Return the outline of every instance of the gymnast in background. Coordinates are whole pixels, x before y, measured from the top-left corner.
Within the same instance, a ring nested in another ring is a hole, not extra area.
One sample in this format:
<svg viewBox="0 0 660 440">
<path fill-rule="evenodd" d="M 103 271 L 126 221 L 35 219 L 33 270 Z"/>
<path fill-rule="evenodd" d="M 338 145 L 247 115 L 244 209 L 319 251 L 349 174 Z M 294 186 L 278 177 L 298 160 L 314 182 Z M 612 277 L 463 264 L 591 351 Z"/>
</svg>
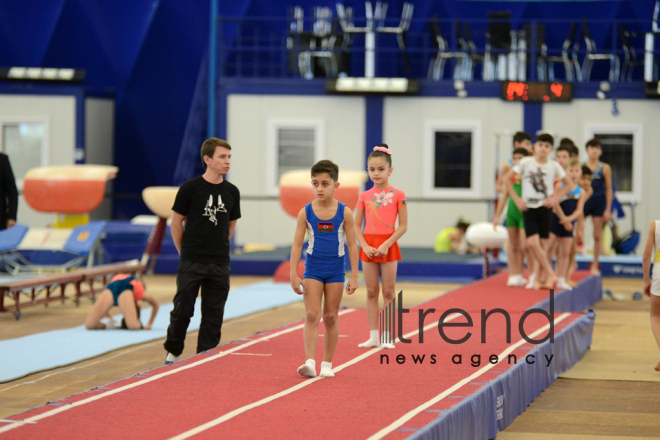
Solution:
<svg viewBox="0 0 660 440">
<path fill-rule="evenodd" d="M 464 238 L 470 223 L 461 218 L 455 226 L 446 228 L 441 231 L 436 238 L 434 249 L 435 253 L 451 253 L 451 252 L 459 254 L 474 253 L 478 253 L 479 250 L 469 245 Z"/>
<path fill-rule="evenodd" d="M 104 289 L 96 301 L 85 321 L 85 327 L 89 330 L 100 330 L 114 327 L 114 320 L 110 312 L 113 306 L 117 306 L 123 315 L 121 328 L 130 330 L 151 329 L 159 308 L 158 302 L 151 296 L 145 294 L 144 284 L 132 275 L 128 274 L 117 274 Z M 152 305 L 152 312 L 148 324 L 143 327 L 139 319 L 140 309 L 138 303 L 140 301 L 145 301 Z M 109 326 L 101 322 L 102 317 L 109 317 Z"/>
</svg>

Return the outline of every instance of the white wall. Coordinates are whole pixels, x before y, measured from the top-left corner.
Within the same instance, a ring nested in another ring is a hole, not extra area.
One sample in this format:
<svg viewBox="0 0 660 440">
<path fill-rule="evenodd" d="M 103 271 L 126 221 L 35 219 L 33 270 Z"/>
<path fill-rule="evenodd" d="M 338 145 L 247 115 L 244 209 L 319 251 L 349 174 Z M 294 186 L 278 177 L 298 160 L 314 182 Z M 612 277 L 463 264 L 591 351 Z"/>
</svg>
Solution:
<svg viewBox="0 0 660 440">
<path fill-rule="evenodd" d="M 495 163 L 496 132 L 508 131 L 512 133 L 522 129 L 523 119 L 522 104 L 505 102 L 498 99 L 414 98 L 393 97 L 385 99 L 384 132 L 384 140 L 393 150 L 393 164 L 394 170 L 390 182 L 396 187 L 404 191 L 408 199 L 409 223 L 408 231 L 400 240 L 401 245 L 432 247 L 439 231 L 447 226 L 455 224 L 460 216 L 471 222 L 488 221 L 488 204 L 484 202 L 447 202 L 414 200 L 424 198 L 422 172 L 424 165 L 424 149 L 427 148 L 425 129 L 427 122 L 447 123 L 478 122 L 481 127 L 481 150 L 479 154 L 481 158 L 481 168 L 473 171 L 481 175 L 481 198 L 495 198 L 494 183 L 495 171 L 510 155 L 512 144 L 511 136 L 502 136 L 500 140 L 500 149 L 499 164 Z"/>
<path fill-rule="evenodd" d="M 76 96 L 24 95 L 0 95 L 0 121 L 15 122 L 44 122 L 44 126 L 46 153 L 41 165 L 70 165 L 75 163 L 76 121 Z M 85 102 L 85 132 L 86 164 L 114 164 L 114 119 L 115 105 L 113 99 L 87 98 Z M 18 222 L 33 227 L 43 227 L 55 222 L 55 215 L 36 212 L 29 206 L 22 195 L 19 197 Z M 107 199 L 98 209 L 91 213 L 91 217 L 97 219 L 106 219 L 111 217 L 111 205 Z M 21 181 L 23 176 L 16 175 L 16 179 Z"/>
<path fill-rule="evenodd" d="M 306 121 L 313 120 L 323 120 L 324 132 L 325 158 L 332 160 L 339 166 L 341 179 L 341 169 L 364 169 L 365 101 L 360 97 L 329 97 L 229 95 L 227 110 L 228 117 L 227 140 L 232 146 L 232 167 L 228 180 L 237 185 L 243 197 L 264 196 L 267 191 L 268 166 L 276 166 L 267 162 L 268 126 L 270 120 Z M 296 221 L 284 213 L 277 200 L 261 201 L 241 200 L 242 216 L 235 234 L 239 243 L 267 243 L 279 245 L 291 245 Z"/>
<path fill-rule="evenodd" d="M 75 133 L 75 97 L 69 96 L 19 95 L 0 95 L 0 121 L 9 121 L 14 122 L 23 120 L 28 121 L 45 121 L 46 127 L 46 138 L 48 162 L 43 165 L 65 165 L 74 163 Z M 38 213 L 30 208 L 25 201 L 24 197 L 20 195 L 18 211 L 18 222 L 35 227 L 42 227 L 55 221 L 54 215 Z M 19 180 L 24 176 L 14 176 Z"/>
<path fill-rule="evenodd" d="M 642 173 L 643 191 L 643 196 L 638 205 L 635 213 L 636 227 L 642 234 L 642 241 L 637 250 L 637 255 L 641 255 L 646 239 L 648 227 L 651 221 L 660 219 L 660 204 L 657 197 L 657 190 L 660 186 L 660 175 L 657 171 L 657 164 L 660 164 L 660 150 L 657 146 L 660 135 L 660 101 L 654 100 L 617 100 L 618 116 L 612 114 L 612 100 L 580 99 L 568 104 L 549 104 L 544 106 L 543 113 L 543 124 L 544 128 L 553 132 L 558 137 L 569 137 L 574 140 L 580 149 L 581 158 L 586 159 L 585 145 L 587 140 L 585 136 L 585 125 L 590 124 L 612 125 L 641 124 L 643 129 L 643 165 L 641 170 L 634 170 Z M 625 208 L 627 217 L 620 223 L 619 232 L 626 232 L 631 229 L 630 214 L 630 208 Z"/>
<path fill-rule="evenodd" d="M 114 142 L 115 120 L 115 104 L 114 99 L 94 98 L 86 98 L 85 103 L 85 164 L 110 165 L 114 165 Z M 91 219 L 108 219 L 112 217 L 112 208 L 111 199 L 105 198 L 101 205 L 89 215 Z M 106 194 L 112 194 L 113 190 L 112 185 L 113 180 L 109 180 L 106 189 Z"/>
<path fill-rule="evenodd" d="M 438 231 L 462 217 L 472 222 L 488 221 L 489 206 L 483 201 L 454 202 L 425 201 L 423 187 L 424 150 L 426 141 L 425 128 L 427 123 L 478 122 L 481 127 L 481 166 L 477 171 L 481 176 L 481 198 L 494 198 L 494 172 L 511 153 L 512 133 L 523 128 L 523 105 L 494 99 L 484 99 L 388 97 L 384 101 L 384 128 L 383 139 L 393 150 L 394 171 L 390 183 L 406 192 L 411 226 L 400 243 L 409 246 L 432 246 Z M 229 179 L 237 185 L 244 196 L 265 196 L 266 186 L 268 121 L 272 119 L 289 120 L 323 120 L 325 129 L 326 157 L 338 163 L 340 169 L 362 169 L 364 165 L 365 107 L 363 97 L 310 97 L 231 95 L 228 101 L 228 139 L 233 148 L 233 165 Z M 558 138 L 566 136 L 574 139 L 584 154 L 585 124 L 642 124 L 644 143 L 643 177 L 644 193 L 636 212 L 636 225 L 645 240 L 649 222 L 660 217 L 660 203 L 655 203 L 654 188 L 660 187 L 660 173 L 655 172 L 655 164 L 660 163 L 660 150 L 655 145 L 660 136 L 660 102 L 651 100 L 618 100 L 619 117 L 611 115 L 612 102 L 593 99 L 543 105 L 543 127 Z M 291 243 L 295 221 L 283 213 L 278 201 L 247 201 L 242 202 L 243 214 L 237 234 L 240 243 L 254 242 L 287 245 Z M 630 208 L 625 208 L 629 217 L 620 224 L 620 233 L 630 230 Z M 496 164 L 496 132 L 508 132 L 500 137 L 499 156 Z M 642 251 L 643 242 L 637 253 Z"/>
<path fill-rule="evenodd" d="M 231 95 L 228 100 L 228 140 L 232 146 L 232 170 L 228 179 L 238 186 L 243 196 L 263 196 L 266 192 L 267 149 L 269 120 L 324 120 L 326 157 L 336 162 L 341 169 L 364 169 L 365 109 L 364 99 L 359 97 L 308 97 Z M 481 175 L 481 197 L 494 196 L 495 151 L 495 132 L 506 130 L 513 132 L 522 129 L 522 104 L 508 103 L 495 99 L 407 98 L 397 97 L 384 99 L 384 141 L 392 147 L 394 168 L 391 183 L 404 191 L 409 199 L 423 198 L 422 173 L 425 137 L 424 128 L 428 120 L 443 123 L 462 121 L 478 121 L 481 125 L 481 169 L 476 171 Z M 488 206 L 485 202 L 425 202 L 416 201 L 408 203 L 411 227 L 401 241 L 403 245 L 432 246 L 436 235 L 443 227 L 453 224 L 462 216 L 473 222 L 487 220 Z M 243 200 L 242 215 L 237 232 L 237 240 L 242 243 L 254 242 L 287 245 L 291 243 L 295 222 L 282 211 L 278 201 L 257 201 Z M 511 150 L 511 136 L 502 136 L 499 162 L 505 161 Z"/>
</svg>

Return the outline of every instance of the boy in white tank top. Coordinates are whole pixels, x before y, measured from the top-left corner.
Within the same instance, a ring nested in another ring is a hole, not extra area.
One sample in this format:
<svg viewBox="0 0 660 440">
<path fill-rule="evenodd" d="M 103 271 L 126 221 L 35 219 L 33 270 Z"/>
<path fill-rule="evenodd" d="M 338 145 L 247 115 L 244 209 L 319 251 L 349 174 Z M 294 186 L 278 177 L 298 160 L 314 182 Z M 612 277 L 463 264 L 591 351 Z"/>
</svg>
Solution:
<svg viewBox="0 0 660 440">
<path fill-rule="evenodd" d="M 660 219 L 651 223 L 648 233 L 647 241 L 643 256 L 644 294 L 650 298 L 651 307 L 650 312 L 651 327 L 658 346 L 660 347 L 660 263 L 660 232 Z M 652 277 L 649 276 L 650 268 L 652 259 L 654 263 Z M 660 361 L 655 367 L 655 371 L 660 371 Z"/>
</svg>

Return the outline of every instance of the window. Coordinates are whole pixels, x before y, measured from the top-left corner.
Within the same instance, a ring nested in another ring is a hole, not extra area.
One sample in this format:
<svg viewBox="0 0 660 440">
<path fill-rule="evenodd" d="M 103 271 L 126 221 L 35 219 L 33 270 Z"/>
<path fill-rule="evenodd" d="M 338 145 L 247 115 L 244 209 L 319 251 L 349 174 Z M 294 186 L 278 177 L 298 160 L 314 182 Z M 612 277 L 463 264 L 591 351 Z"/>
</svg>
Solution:
<svg viewBox="0 0 660 440">
<path fill-rule="evenodd" d="M 46 135 L 47 127 L 45 122 L 35 121 L 13 121 L 1 120 L 0 124 L 1 146 L 0 150 L 9 156 L 9 157 L 18 188 L 22 189 L 23 178 L 29 169 L 46 165 L 48 161 L 46 143 Z"/>
<path fill-rule="evenodd" d="M 643 131 L 641 125 L 609 126 L 587 125 L 585 145 L 588 139 L 595 138 L 601 141 L 603 153 L 601 157 L 602 161 L 609 164 L 612 170 L 612 176 L 616 191 L 616 196 L 619 201 L 641 200 L 642 194 L 642 162 L 643 154 L 642 147 L 643 143 L 642 136 Z M 585 150 L 583 158 L 587 158 Z"/>
<path fill-rule="evenodd" d="M 322 121 L 269 121 L 269 155 L 266 189 L 269 194 L 278 194 L 278 186 L 281 175 L 288 171 L 304 169 L 310 169 L 323 155 L 323 147 L 322 143 L 324 127 Z"/>
<path fill-rule="evenodd" d="M 304 168 L 310 168 L 314 163 L 314 155 L 315 133 L 315 129 L 294 129 L 278 128 L 278 168 L 275 182 L 272 183 L 278 184 L 280 176 L 288 171 Z"/>
<path fill-rule="evenodd" d="M 472 132 L 435 132 L 434 188 L 471 188 L 471 177 Z"/>
<path fill-rule="evenodd" d="M 428 197 L 469 198 L 477 198 L 481 196 L 480 159 L 481 153 L 480 149 L 481 128 L 479 123 L 456 123 L 444 124 L 429 122 L 426 128 L 426 141 L 424 162 L 425 176 L 424 195 Z"/>
<path fill-rule="evenodd" d="M 633 151 L 633 134 L 596 134 L 595 138 L 601 141 L 603 154 L 602 153 L 601 160 L 611 165 L 612 171 L 612 175 L 615 186 L 618 191 L 632 192 L 632 173 Z"/>
</svg>

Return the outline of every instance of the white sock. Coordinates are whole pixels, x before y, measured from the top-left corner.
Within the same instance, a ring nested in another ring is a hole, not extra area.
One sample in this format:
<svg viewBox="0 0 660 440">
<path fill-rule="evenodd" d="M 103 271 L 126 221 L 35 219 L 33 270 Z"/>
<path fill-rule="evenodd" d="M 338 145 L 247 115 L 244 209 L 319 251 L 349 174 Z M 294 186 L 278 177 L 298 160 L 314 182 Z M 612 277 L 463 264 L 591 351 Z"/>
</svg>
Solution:
<svg viewBox="0 0 660 440">
<path fill-rule="evenodd" d="M 325 361 L 321 363 L 320 376 L 323 377 L 335 377 L 334 373 L 332 371 L 332 363 L 330 362 L 325 362 Z"/>
<path fill-rule="evenodd" d="M 558 278 L 557 285 L 558 290 L 567 290 L 571 291 L 574 289 L 569 285 L 567 284 L 565 278 L 561 277 L 563 278 Z"/>
<path fill-rule="evenodd" d="M 391 343 L 390 341 L 390 332 L 388 331 L 384 331 L 383 334 L 383 341 L 381 345 L 381 347 L 387 349 L 392 349 L 394 348 L 393 339 Z"/>
<path fill-rule="evenodd" d="M 513 275 L 508 277 L 507 286 L 517 287 L 524 286 L 527 282 L 528 281 L 524 279 L 522 275 Z"/>
<path fill-rule="evenodd" d="M 177 362 L 179 361 L 179 357 L 172 354 L 168 352 L 167 356 L 166 357 L 166 362 Z"/>
<path fill-rule="evenodd" d="M 309 377 L 316 377 L 315 362 L 316 361 L 312 359 L 308 359 L 304 364 L 297 369 L 298 374 L 302 376 Z"/>
<path fill-rule="evenodd" d="M 370 333 L 370 339 L 365 342 L 358 345 L 360 347 L 365 348 L 369 348 L 378 347 L 379 345 L 378 330 L 371 330 Z"/>
<path fill-rule="evenodd" d="M 525 286 L 526 289 L 533 289 L 534 287 L 535 274 L 531 274 L 528 282 Z"/>
</svg>

